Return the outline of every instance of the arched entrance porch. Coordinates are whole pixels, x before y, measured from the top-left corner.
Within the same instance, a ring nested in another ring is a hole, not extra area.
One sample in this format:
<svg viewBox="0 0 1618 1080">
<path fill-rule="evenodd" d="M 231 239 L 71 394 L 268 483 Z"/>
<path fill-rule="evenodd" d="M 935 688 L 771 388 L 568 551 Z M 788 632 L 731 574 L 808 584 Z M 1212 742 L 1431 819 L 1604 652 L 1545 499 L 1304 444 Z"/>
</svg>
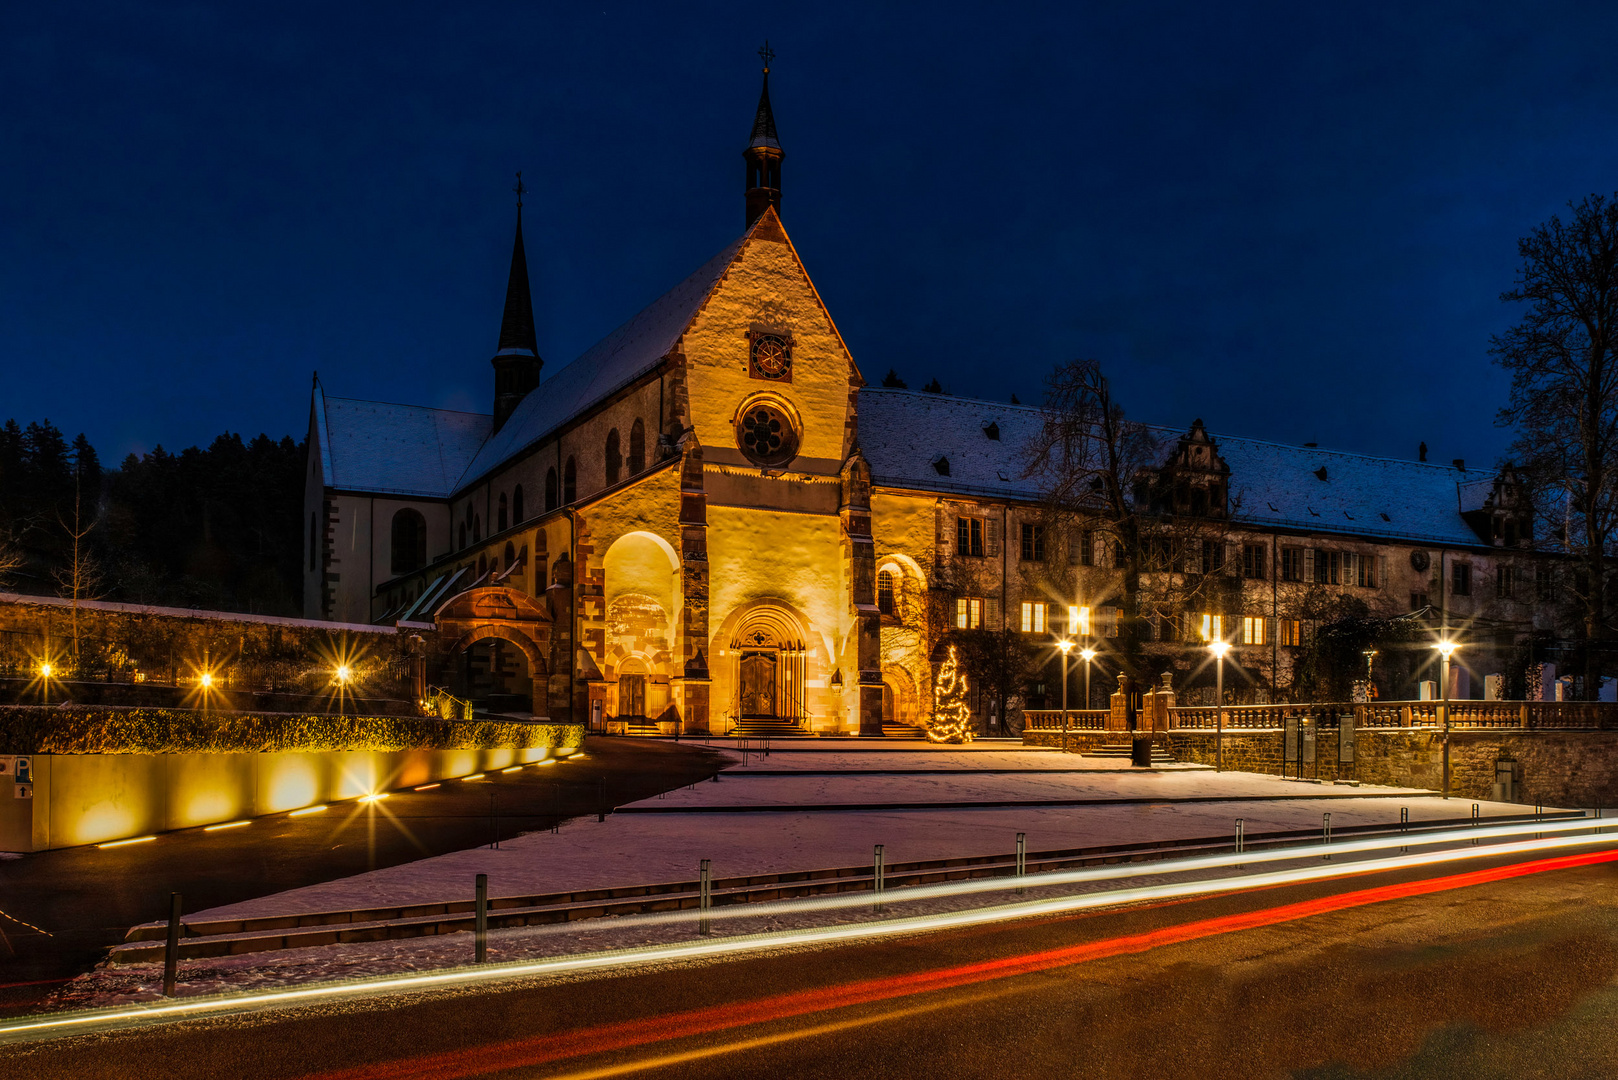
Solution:
<svg viewBox="0 0 1618 1080">
<path fill-rule="evenodd" d="M 451 597 L 434 614 L 442 644 L 430 669 L 437 683 L 457 696 L 470 700 L 481 710 L 498 713 L 530 713 L 536 716 L 549 716 L 548 657 L 552 626 L 548 612 L 531 597 L 506 586 L 482 586 Z"/>
</svg>

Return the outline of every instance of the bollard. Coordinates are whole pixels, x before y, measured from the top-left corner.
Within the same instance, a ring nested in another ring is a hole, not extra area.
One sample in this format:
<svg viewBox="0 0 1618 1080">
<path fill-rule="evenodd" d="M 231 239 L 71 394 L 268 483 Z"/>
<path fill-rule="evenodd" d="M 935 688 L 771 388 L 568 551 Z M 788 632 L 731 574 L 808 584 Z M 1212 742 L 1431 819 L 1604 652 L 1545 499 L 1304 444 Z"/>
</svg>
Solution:
<svg viewBox="0 0 1618 1080">
<path fill-rule="evenodd" d="M 1323 813 L 1323 845 L 1329 845 L 1331 842 L 1331 813 Z M 1329 860 L 1331 856 L 1329 853 L 1324 853 L 1323 858 Z"/>
<path fill-rule="evenodd" d="M 1536 803 L 1535 808 L 1535 818 L 1537 824 L 1542 818 L 1542 804 Z M 1542 839 L 1542 834 L 1536 832 L 1535 839 L 1537 840 Z"/>
<path fill-rule="evenodd" d="M 711 905 L 711 860 L 704 859 L 700 861 L 699 874 L 699 933 L 705 936 L 710 934 L 711 929 L 709 913 Z"/>
<path fill-rule="evenodd" d="M 1408 807 L 1401 807 L 1401 822 L 1400 829 L 1401 833 L 1407 833 L 1409 826 L 1409 811 Z M 1408 845 L 1401 846 L 1401 853 L 1408 853 Z"/>
<path fill-rule="evenodd" d="M 170 910 L 166 941 L 163 980 L 163 997 L 175 997 L 178 963 L 178 952 L 181 929 L 182 895 L 175 891 L 171 896 Z"/>
<path fill-rule="evenodd" d="M 769 735 L 765 735 L 763 739 L 763 749 L 764 757 L 767 758 L 770 756 L 770 739 Z"/>
<path fill-rule="evenodd" d="M 879 844 L 874 846 L 873 859 L 873 883 L 875 900 L 872 911 L 879 914 L 883 912 L 882 896 L 884 888 L 885 869 L 884 850 L 884 845 Z"/>
<path fill-rule="evenodd" d="M 1245 824 L 1244 819 L 1239 818 L 1235 820 L 1235 845 L 1234 850 L 1237 855 L 1242 854 L 1244 850 L 1244 836 Z"/>
<path fill-rule="evenodd" d="M 491 790 L 490 795 L 491 840 L 490 849 L 498 850 L 500 846 L 498 816 L 496 802 L 496 793 Z"/>
<path fill-rule="evenodd" d="M 1480 809 L 1478 803 L 1473 803 L 1471 812 L 1472 818 L 1472 827 L 1477 828 L 1480 824 Z M 1473 846 L 1478 845 L 1478 840 L 1474 837 L 1472 841 Z"/>
<path fill-rule="evenodd" d="M 559 784 L 552 784 L 553 800 L 553 826 L 551 831 L 553 835 L 559 834 L 561 821 Z"/>
<path fill-rule="evenodd" d="M 1026 874 L 1026 833 L 1019 832 L 1016 836 L 1016 877 L 1021 878 Z M 1024 894 L 1024 889 L 1020 884 L 1017 890 L 1019 895 Z"/>
<path fill-rule="evenodd" d="M 475 877 L 475 963 L 482 964 L 486 962 L 488 899 L 488 875 L 480 873 Z"/>
<path fill-rule="evenodd" d="M 599 778 L 598 795 L 598 823 L 602 823 L 605 821 L 607 812 L 606 781 L 605 777 Z"/>
</svg>

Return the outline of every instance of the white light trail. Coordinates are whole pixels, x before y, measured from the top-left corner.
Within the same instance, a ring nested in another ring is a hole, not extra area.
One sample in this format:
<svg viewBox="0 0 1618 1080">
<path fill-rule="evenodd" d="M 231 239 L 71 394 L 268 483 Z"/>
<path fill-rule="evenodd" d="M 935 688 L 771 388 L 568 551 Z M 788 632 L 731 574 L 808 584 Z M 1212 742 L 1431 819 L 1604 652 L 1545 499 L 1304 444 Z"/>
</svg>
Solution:
<svg viewBox="0 0 1618 1080">
<path fill-rule="evenodd" d="M 1235 877 L 1160 884 L 892 919 L 759 933 L 374 978 L 22 1018 L 0 1024 L 0 1043 L 92 1033 L 258 1009 L 322 1004 L 367 997 L 699 958 L 717 958 L 776 948 L 834 944 L 972 926 L 1102 907 L 1229 893 L 1403 869 L 1428 867 L 1469 859 L 1538 853 L 1574 847 L 1618 846 L 1618 835 L 1568 835 L 1420 854 L 1402 854 L 1369 862 L 1320 864 Z M 1318 852 L 1331 854 L 1467 840 L 1474 837 L 1600 830 L 1588 818 L 1432 834 L 1396 834 L 1389 838 L 1177 861 L 1151 864 L 1151 873 L 1173 873 L 1222 859 L 1225 864 L 1307 858 Z M 1062 878 L 1121 871 L 1110 876 L 1140 876 L 1148 866 L 1138 865 L 994 880 L 997 888 L 1041 887 Z M 883 894 L 884 904 L 912 899 L 920 888 Z M 862 893 L 857 903 L 869 907 L 874 894 Z M 762 914 L 759 903 L 735 914 Z M 983 882 L 969 881 L 951 886 L 981 886 Z"/>
</svg>

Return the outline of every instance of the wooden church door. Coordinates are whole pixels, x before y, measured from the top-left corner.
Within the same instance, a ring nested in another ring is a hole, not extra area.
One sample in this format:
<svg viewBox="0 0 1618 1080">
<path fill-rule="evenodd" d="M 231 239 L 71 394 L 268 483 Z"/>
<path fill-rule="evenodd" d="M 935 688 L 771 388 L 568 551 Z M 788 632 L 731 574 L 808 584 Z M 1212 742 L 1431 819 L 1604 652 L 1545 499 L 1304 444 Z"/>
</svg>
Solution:
<svg viewBox="0 0 1618 1080">
<path fill-rule="evenodd" d="M 741 706 L 740 712 L 743 717 L 776 717 L 775 696 L 776 658 L 773 653 L 761 652 L 751 652 L 743 655 L 740 662 Z"/>
</svg>

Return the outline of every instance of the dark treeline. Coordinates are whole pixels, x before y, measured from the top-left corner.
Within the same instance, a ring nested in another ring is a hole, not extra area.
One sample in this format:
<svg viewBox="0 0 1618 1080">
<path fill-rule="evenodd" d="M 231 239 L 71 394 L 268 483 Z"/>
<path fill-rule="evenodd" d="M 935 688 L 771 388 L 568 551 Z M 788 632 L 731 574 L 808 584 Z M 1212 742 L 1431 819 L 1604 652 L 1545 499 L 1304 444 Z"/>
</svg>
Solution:
<svg viewBox="0 0 1618 1080">
<path fill-rule="evenodd" d="M 304 445 L 286 436 L 277 442 L 263 433 L 245 444 L 239 434 L 222 434 L 207 448 L 192 447 L 175 454 L 158 447 L 144 456 L 129 455 L 117 469 L 105 469 L 83 433 L 70 442 L 47 420 L 21 426 L 13 419 L 0 428 L 0 588 L 23 592 L 282 615 L 301 613 L 301 515 Z"/>
</svg>

